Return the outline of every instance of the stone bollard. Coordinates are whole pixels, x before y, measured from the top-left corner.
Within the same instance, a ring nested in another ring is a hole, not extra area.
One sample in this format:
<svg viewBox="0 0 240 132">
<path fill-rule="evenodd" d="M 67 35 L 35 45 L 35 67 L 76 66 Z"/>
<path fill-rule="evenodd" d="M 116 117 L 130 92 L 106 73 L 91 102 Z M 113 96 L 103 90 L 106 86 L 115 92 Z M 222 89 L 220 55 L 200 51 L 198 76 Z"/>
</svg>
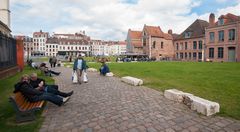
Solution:
<svg viewBox="0 0 240 132">
<path fill-rule="evenodd" d="M 140 79 L 128 76 L 124 77 L 121 78 L 122 81 L 135 86 L 139 86 L 143 84 L 143 81 Z"/>
</svg>

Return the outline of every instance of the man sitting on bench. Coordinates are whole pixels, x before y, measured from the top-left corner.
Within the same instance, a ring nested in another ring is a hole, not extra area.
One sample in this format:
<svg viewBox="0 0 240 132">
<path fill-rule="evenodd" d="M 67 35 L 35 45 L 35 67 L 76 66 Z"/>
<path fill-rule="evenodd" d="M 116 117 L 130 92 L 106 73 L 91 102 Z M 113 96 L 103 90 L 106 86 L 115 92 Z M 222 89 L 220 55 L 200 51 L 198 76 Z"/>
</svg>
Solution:
<svg viewBox="0 0 240 132">
<path fill-rule="evenodd" d="M 44 82 L 46 81 L 40 78 L 38 78 L 36 73 L 32 73 L 30 76 L 30 83 L 33 87 L 34 88 L 44 92 L 55 94 L 63 97 L 67 97 L 72 95 L 73 93 L 73 91 L 69 92 L 70 93 L 65 93 L 58 90 L 58 85 L 48 85 Z M 40 83 L 43 83 L 42 87 L 38 87 L 42 84 Z"/>
<path fill-rule="evenodd" d="M 31 102 L 45 101 L 49 101 L 59 106 L 61 106 L 66 102 L 68 101 L 69 97 L 63 98 L 57 95 L 50 93 L 43 92 L 33 88 L 30 84 L 30 80 L 29 75 L 26 74 L 22 76 L 20 82 L 16 84 L 15 83 L 15 88 L 14 93 L 21 92 L 24 96 L 25 97 Z M 43 86 L 43 83 L 39 86 L 40 88 L 42 84 Z"/>
</svg>

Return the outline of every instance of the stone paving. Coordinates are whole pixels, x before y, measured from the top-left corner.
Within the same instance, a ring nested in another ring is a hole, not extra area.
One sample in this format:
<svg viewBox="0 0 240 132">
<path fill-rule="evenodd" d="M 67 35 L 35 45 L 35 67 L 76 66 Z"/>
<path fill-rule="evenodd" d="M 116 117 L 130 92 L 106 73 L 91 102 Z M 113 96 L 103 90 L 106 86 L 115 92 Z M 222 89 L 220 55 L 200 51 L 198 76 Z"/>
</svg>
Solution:
<svg viewBox="0 0 240 132">
<path fill-rule="evenodd" d="M 119 78 L 115 77 L 105 77 L 101 76 L 96 73 L 88 73 L 89 81 L 90 82 L 79 85 L 80 84 L 72 84 L 71 79 L 71 75 L 72 69 L 63 67 L 54 69 L 57 71 L 62 71 L 61 75 L 54 78 L 62 91 L 67 91 L 74 90 L 74 93 L 69 101 L 61 107 L 55 106 L 54 104 L 48 103 L 43 114 L 45 119 L 41 127 L 40 132 L 51 131 L 62 131 L 64 132 L 69 131 L 76 132 L 80 131 L 87 132 L 116 132 L 120 131 L 125 132 L 153 132 L 164 131 L 168 132 L 181 131 L 187 132 L 204 131 L 202 132 L 214 131 L 225 132 L 240 131 L 240 121 L 216 116 L 207 117 L 199 114 L 191 110 L 186 106 L 182 104 L 176 103 L 165 98 L 161 92 L 146 87 L 142 87 L 131 86 L 121 82 Z"/>
</svg>

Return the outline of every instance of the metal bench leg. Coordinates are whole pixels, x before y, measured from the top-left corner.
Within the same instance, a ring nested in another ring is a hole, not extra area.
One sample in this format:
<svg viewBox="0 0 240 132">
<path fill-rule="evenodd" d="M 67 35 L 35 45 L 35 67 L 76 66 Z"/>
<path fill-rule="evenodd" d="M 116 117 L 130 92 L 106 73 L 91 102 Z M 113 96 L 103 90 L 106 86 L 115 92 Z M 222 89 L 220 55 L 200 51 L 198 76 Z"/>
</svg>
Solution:
<svg viewBox="0 0 240 132">
<path fill-rule="evenodd" d="M 36 117 L 35 116 L 34 111 L 30 112 L 17 112 L 16 115 L 16 122 L 19 122 L 17 123 L 22 122 L 23 122 L 35 120 Z"/>
</svg>

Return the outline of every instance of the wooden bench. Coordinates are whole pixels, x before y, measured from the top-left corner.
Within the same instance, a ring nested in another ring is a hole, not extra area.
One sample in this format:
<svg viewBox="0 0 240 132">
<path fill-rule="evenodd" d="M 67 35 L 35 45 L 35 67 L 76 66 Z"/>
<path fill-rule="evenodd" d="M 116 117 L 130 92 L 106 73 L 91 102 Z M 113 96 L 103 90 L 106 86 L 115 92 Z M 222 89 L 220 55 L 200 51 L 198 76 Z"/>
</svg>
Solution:
<svg viewBox="0 0 240 132">
<path fill-rule="evenodd" d="M 35 111 L 40 110 L 43 106 L 45 101 L 31 102 L 30 102 L 19 92 L 16 93 L 12 96 L 9 98 L 9 100 L 12 104 L 16 112 L 16 121 L 19 122 L 23 122 L 28 121 L 35 120 Z"/>
</svg>

